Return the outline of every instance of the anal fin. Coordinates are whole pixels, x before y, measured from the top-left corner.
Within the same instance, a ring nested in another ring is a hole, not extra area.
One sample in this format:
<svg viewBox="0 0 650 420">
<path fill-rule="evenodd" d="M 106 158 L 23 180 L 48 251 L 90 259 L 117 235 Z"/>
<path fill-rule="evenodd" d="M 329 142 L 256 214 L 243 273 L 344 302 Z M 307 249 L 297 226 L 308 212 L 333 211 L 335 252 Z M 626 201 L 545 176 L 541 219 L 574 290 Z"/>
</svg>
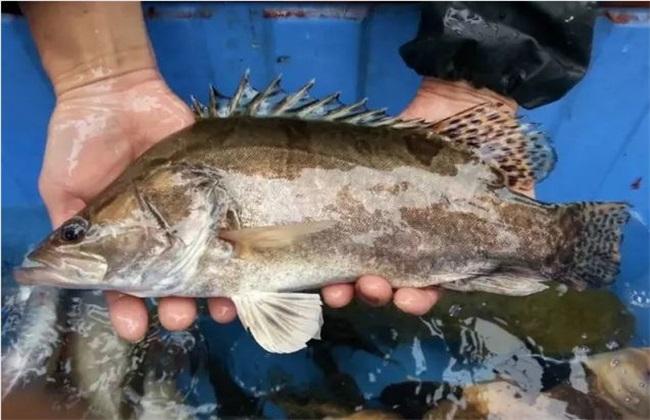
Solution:
<svg viewBox="0 0 650 420">
<path fill-rule="evenodd" d="M 319 339 L 323 320 L 320 295 L 313 293 L 285 293 L 252 291 L 231 297 L 236 306 L 239 317 L 245 328 L 249 330 L 260 346 L 270 353 L 292 353 L 306 347 L 306 343 L 312 339 Z"/>
<path fill-rule="evenodd" d="M 480 276 L 441 284 L 442 287 L 452 290 L 466 292 L 483 292 L 513 296 L 526 296 L 546 290 L 549 286 L 543 283 L 548 280 L 529 271 L 515 271 L 511 272 L 495 272 L 488 275 Z"/>
</svg>

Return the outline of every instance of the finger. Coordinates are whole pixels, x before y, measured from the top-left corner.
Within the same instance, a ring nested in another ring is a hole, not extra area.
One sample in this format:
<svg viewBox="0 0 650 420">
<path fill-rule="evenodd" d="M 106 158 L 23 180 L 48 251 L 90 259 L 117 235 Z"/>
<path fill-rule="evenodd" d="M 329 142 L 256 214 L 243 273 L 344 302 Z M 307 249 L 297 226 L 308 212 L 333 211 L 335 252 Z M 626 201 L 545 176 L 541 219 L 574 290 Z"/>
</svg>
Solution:
<svg viewBox="0 0 650 420">
<path fill-rule="evenodd" d="M 323 299 L 325 303 L 329 306 L 333 308 L 340 308 L 347 305 L 351 302 L 354 295 L 354 287 L 350 284 L 344 283 L 339 284 L 335 284 L 323 287 L 321 293 Z"/>
<path fill-rule="evenodd" d="M 178 331 L 186 329 L 192 325 L 197 315 L 197 309 L 195 300 L 191 298 L 179 297 L 166 297 L 159 300 L 158 305 L 159 318 L 163 327 L 170 331 Z"/>
<path fill-rule="evenodd" d="M 235 306 L 231 299 L 220 297 L 208 299 L 208 306 L 209 312 L 212 318 L 217 322 L 223 324 L 228 323 L 234 321 L 237 315 L 236 307 Z"/>
<path fill-rule="evenodd" d="M 140 298 L 111 291 L 105 293 L 112 325 L 120 337 L 132 342 L 136 342 L 144 338 L 147 330 L 148 322 L 148 314 L 144 303 Z"/>
<path fill-rule="evenodd" d="M 373 306 L 381 306 L 387 304 L 391 300 L 393 292 L 389 283 L 386 279 L 376 276 L 368 275 L 366 276 L 362 276 L 356 283 L 355 287 L 358 298 L 359 297 L 364 301 Z"/>
<path fill-rule="evenodd" d="M 401 310 L 412 315 L 422 315 L 428 312 L 439 299 L 439 293 L 436 289 L 430 288 L 424 289 L 406 288 L 402 288 L 395 291 L 394 301 L 395 305 Z"/>
</svg>

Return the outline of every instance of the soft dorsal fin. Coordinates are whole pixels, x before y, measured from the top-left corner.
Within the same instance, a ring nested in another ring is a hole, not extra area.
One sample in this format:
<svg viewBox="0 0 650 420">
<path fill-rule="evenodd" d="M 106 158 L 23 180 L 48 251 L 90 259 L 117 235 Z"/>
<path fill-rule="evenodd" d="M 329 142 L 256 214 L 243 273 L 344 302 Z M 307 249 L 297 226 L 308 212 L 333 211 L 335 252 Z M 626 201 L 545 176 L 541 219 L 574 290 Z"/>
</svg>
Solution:
<svg viewBox="0 0 650 420">
<path fill-rule="evenodd" d="M 545 178 L 552 169 L 556 160 L 555 153 L 548 139 L 542 132 L 532 129 L 532 124 L 520 124 L 516 117 L 512 116 L 500 109 L 500 104 L 489 104 L 485 103 L 469 109 L 461 113 L 434 124 L 431 128 L 434 132 L 442 136 L 456 146 L 468 151 L 489 165 L 497 169 L 503 174 L 506 187 L 521 192 L 527 192 L 532 190 L 534 183 Z"/>
<path fill-rule="evenodd" d="M 252 291 L 231 297 L 236 306 L 239 317 L 245 328 L 249 330 L 260 346 L 270 353 L 291 353 L 306 347 L 306 343 L 312 339 L 320 339 L 320 332 L 323 320 L 320 295 L 313 293 L 281 293 Z"/>
<path fill-rule="evenodd" d="M 388 116 L 385 109 L 371 110 L 366 107 L 366 98 L 354 104 L 346 106 L 339 101 L 339 93 L 334 93 L 321 99 L 315 99 L 309 96 L 309 92 L 315 83 L 313 79 L 294 93 L 289 94 L 283 91 L 280 86 L 281 75 L 273 80 L 265 89 L 258 91 L 251 86 L 249 79 L 249 72 L 246 71 L 232 97 L 224 96 L 214 88 L 210 88 L 209 102 L 207 106 L 192 98 L 192 107 L 197 119 L 226 118 L 232 116 L 245 115 L 257 117 L 290 117 L 308 120 L 316 120 L 333 121 L 366 126 L 389 126 L 395 128 L 427 128 L 432 125 L 421 120 L 402 120 L 398 118 Z"/>
</svg>

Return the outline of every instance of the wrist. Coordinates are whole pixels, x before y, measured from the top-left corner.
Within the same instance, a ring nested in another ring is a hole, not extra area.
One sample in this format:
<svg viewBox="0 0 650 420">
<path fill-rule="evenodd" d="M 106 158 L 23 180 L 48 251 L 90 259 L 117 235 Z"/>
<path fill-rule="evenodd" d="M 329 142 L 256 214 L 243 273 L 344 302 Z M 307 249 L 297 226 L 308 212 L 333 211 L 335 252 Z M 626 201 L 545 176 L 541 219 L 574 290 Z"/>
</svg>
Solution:
<svg viewBox="0 0 650 420">
<path fill-rule="evenodd" d="M 515 101 L 485 88 L 477 89 L 465 81 L 448 81 L 434 78 L 424 77 L 414 99 L 401 116 L 405 118 L 424 118 L 432 122 L 440 121 L 478 105 L 486 103 L 503 104 L 502 109 L 513 115 L 516 113 L 517 105 Z"/>
<path fill-rule="evenodd" d="M 159 77 L 155 61 L 148 47 L 141 49 L 136 49 L 100 54 L 85 58 L 75 63 L 68 63 L 64 66 L 44 65 L 50 69 L 49 73 L 57 98 L 60 98 L 82 88 L 99 84 L 109 85 L 111 81 L 126 81 L 140 78 L 145 75 L 150 78 L 154 75 Z"/>
<path fill-rule="evenodd" d="M 31 31 L 44 66 L 58 96 L 75 89 L 107 79 L 142 70 L 156 68 L 155 60 L 147 35 L 140 2 L 79 2 L 75 3 L 57 2 L 26 2 L 21 5 L 27 17 Z"/>
<path fill-rule="evenodd" d="M 122 90 L 140 82 L 160 78 L 155 61 L 150 51 L 146 48 L 120 51 L 88 57 L 75 63 L 69 63 L 64 67 L 49 66 L 50 71 L 48 71 L 56 95 L 59 100 L 64 97 L 75 96 L 82 92 L 92 90 L 98 93 L 109 90 Z"/>
<path fill-rule="evenodd" d="M 156 68 L 144 68 L 121 72 L 115 72 L 104 77 L 94 77 L 87 79 L 85 83 L 77 83 L 73 88 L 57 93 L 57 102 L 63 102 L 77 99 L 94 98 L 101 97 L 102 95 L 123 92 L 138 86 L 151 82 L 160 82 L 166 85 L 159 72 Z"/>
</svg>

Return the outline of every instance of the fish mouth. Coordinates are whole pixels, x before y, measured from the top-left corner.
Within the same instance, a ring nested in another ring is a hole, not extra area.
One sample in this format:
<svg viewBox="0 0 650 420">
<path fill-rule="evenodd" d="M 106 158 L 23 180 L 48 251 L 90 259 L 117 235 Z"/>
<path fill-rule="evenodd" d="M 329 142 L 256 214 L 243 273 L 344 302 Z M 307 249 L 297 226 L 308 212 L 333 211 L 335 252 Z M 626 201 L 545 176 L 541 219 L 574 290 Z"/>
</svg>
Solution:
<svg viewBox="0 0 650 420">
<path fill-rule="evenodd" d="M 58 270 L 43 263 L 26 258 L 22 266 L 14 269 L 14 277 L 17 282 L 22 285 L 34 286 L 35 285 L 48 285 L 61 287 L 68 283 Z"/>
<path fill-rule="evenodd" d="M 14 269 L 14 277 L 17 282 L 22 285 L 33 286 L 51 286 L 65 288 L 83 289 L 87 286 L 92 286 L 96 287 L 98 281 L 102 280 L 106 272 L 106 263 L 97 259 L 67 259 L 65 263 L 57 265 L 28 256 L 24 260 L 21 266 Z M 92 262 L 91 266 L 86 263 Z"/>
</svg>

